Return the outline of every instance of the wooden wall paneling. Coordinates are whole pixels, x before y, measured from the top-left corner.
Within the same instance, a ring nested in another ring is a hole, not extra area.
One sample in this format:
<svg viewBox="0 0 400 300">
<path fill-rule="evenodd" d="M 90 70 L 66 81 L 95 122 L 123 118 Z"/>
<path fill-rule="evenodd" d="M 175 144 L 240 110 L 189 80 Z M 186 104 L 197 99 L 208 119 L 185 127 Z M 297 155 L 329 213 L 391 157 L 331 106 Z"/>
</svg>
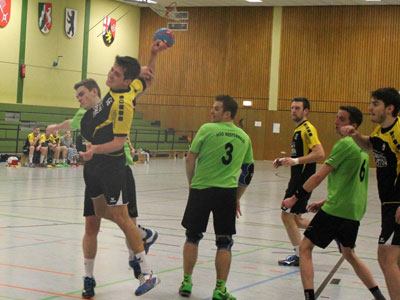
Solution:
<svg viewBox="0 0 400 300">
<path fill-rule="evenodd" d="M 319 7 L 284 7 L 283 12 L 282 39 L 280 69 L 279 109 L 288 109 L 290 99 L 296 96 L 306 96 L 314 102 L 318 102 L 318 111 L 324 111 L 335 112 L 338 104 L 343 104 L 359 106 L 366 112 L 370 91 L 380 87 L 393 86 L 400 88 L 400 70 L 397 66 L 400 62 L 400 55 L 398 49 L 400 45 L 400 38 L 398 34 L 398 29 L 400 25 L 400 6 L 347 6 Z"/>
</svg>

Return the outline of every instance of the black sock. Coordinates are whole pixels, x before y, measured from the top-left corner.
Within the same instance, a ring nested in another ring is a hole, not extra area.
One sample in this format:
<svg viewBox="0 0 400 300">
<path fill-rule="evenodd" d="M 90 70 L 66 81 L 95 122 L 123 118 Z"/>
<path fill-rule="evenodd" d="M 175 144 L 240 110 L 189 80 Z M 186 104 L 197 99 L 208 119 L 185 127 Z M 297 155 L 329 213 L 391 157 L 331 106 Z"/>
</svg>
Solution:
<svg viewBox="0 0 400 300">
<path fill-rule="evenodd" d="M 307 289 L 309 290 L 304 290 L 305 300 L 315 300 L 314 290 L 312 289 Z"/>
<path fill-rule="evenodd" d="M 386 299 L 381 292 L 378 286 L 376 286 L 374 287 L 369 289 L 371 293 L 372 293 L 376 300 L 386 300 Z"/>
</svg>

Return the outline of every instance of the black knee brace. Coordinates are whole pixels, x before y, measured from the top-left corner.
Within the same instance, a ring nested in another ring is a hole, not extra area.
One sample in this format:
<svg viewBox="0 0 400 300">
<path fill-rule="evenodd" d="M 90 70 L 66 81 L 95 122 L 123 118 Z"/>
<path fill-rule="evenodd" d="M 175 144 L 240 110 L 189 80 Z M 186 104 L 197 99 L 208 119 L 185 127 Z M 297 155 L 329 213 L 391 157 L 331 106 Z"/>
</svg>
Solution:
<svg viewBox="0 0 400 300">
<path fill-rule="evenodd" d="M 216 235 L 216 245 L 218 250 L 224 249 L 230 251 L 232 247 L 234 242 L 232 238 L 232 235 Z"/>
<path fill-rule="evenodd" d="M 186 242 L 189 243 L 193 244 L 197 246 L 202 238 L 203 238 L 203 234 L 201 233 L 196 233 L 189 230 L 186 230 L 185 234 L 186 236 Z"/>
</svg>

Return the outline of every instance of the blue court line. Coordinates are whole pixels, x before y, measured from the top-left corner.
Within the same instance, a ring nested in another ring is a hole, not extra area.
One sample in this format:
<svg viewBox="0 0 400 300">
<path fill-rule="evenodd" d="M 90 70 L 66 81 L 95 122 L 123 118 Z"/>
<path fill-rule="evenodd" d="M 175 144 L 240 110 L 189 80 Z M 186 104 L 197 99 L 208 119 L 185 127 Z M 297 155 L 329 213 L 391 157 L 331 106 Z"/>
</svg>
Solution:
<svg viewBox="0 0 400 300">
<path fill-rule="evenodd" d="M 284 277 L 299 273 L 300 271 L 301 270 L 298 270 L 294 271 L 283 274 L 260 281 L 252 284 L 235 289 L 230 291 L 232 293 L 246 289 L 271 281 Z M 204 300 L 212 300 L 212 297 L 211 297 L 203 299 Z"/>
</svg>

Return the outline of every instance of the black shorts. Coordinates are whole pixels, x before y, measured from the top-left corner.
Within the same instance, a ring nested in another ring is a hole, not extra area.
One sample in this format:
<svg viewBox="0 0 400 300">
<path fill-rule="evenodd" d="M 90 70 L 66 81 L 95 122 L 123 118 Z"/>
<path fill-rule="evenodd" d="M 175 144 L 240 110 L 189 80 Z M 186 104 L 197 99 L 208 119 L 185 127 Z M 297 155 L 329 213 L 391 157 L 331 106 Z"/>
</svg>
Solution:
<svg viewBox="0 0 400 300">
<path fill-rule="evenodd" d="M 126 205 L 129 201 L 126 185 L 126 176 L 125 155 L 115 157 L 109 157 L 103 158 L 95 157 L 85 163 L 84 168 L 84 178 L 88 195 L 91 199 L 104 195 L 108 205 Z"/>
<path fill-rule="evenodd" d="M 395 219 L 395 215 L 399 204 L 386 204 L 382 205 L 381 212 L 381 232 L 379 238 L 379 244 L 386 245 L 395 245 L 400 246 L 400 224 L 396 223 Z"/>
<path fill-rule="evenodd" d="M 336 238 L 343 246 L 353 249 L 356 241 L 360 222 L 358 221 L 346 219 L 334 216 L 326 213 L 321 209 L 314 217 L 309 225 L 305 231 L 304 234 L 311 242 L 321 248 L 326 248 L 330 244 L 332 240 Z"/>
<path fill-rule="evenodd" d="M 191 188 L 190 191 L 188 201 L 182 222 L 182 226 L 191 231 L 197 233 L 206 232 L 210 213 L 211 211 L 213 213 L 214 233 L 220 235 L 232 235 L 236 233 L 235 223 L 236 219 L 236 194 L 237 188 L 221 188 L 213 187 L 199 190 Z"/>
<path fill-rule="evenodd" d="M 136 193 L 135 182 L 131 168 L 128 166 L 126 166 L 126 181 L 127 179 L 126 185 L 128 196 L 129 202 L 127 206 L 128 210 L 128 213 L 131 218 L 137 218 L 138 216 L 137 204 L 136 197 Z M 93 201 L 88 195 L 87 189 L 85 189 L 84 210 L 84 214 L 83 214 L 85 217 L 90 216 L 94 216 L 95 212 L 94 208 Z"/>
<path fill-rule="evenodd" d="M 293 207 L 285 211 L 288 213 L 299 215 L 307 212 L 306 208 L 309 200 L 311 196 L 311 193 L 307 193 L 302 199 L 298 199 L 298 200 Z M 300 180 L 292 180 L 292 178 L 289 182 L 288 187 L 285 193 L 284 199 L 288 198 L 293 196 L 299 187 L 303 186 L 303 185 L 305 181 L 304 180 L 298 181 Z"/>
</svg>

